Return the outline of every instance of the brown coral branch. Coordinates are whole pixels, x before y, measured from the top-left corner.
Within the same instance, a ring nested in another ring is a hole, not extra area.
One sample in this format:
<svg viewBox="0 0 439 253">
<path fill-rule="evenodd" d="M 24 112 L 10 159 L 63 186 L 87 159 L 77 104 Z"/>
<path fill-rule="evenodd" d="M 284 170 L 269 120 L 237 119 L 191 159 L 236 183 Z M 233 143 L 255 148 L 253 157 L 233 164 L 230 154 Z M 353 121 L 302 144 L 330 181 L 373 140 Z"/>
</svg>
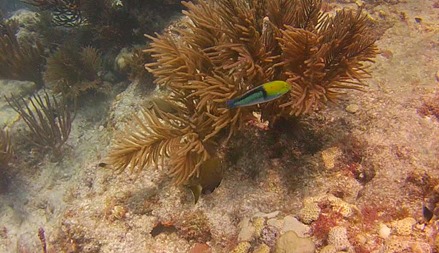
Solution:
<svg viewBox="0 0 439 253">
<path fill-rule="evenodd" d="M 49 148 L 57 154 L 61 153 L 61 147 L 67 140 L 71 130 L 71 125 L 74 118 L 70 111 L 70 109 L 65 102 L 64 99 L 60 102 L 54 96 L 50 97 L 46 92 L 43 96 L 37 94 L 32 96 L 27 102 L 22 98 L 18 98 L 14 97 L 6 98 L 8 103 L 23 119 L 29 128 L 32 134 L 32 142 L 40 148 Z"/>
<path fill-rule="evenodd" d="M 11 139 L 9 134 L 6 130 L 0 129 L 0 168 L 3 168 L 7 166 L 13 155 L 13 151 Z"/>
<path fill-rule="evenodd" d="M 169 171 L 170 175 L 174 176 L 174 183 L 179 184 L 186 182 L 192 176 L 198 174 L 200 165 L 210 157 L 208 150 L 211 142 L 203 142 L 194 130 L 198 127 L 190 123 L 180 116 L 175 115 L 163 112 L 158 107 L 153 110 L 142 110 L 141 117 L 134 115 L 135 123 L 129 126 L 130 131 L 130 136 L 121 136 L 116 142 L 113 149 L 108 156 L 108 162 L 113 165 L 116 170 L 123 171 L 128 168 L 133 172 L 140 172 L 146 167 L 154 165 L 159 165 L 164 166 L 165 162 L 164 158 L 169 158 Z"/>
</svg>

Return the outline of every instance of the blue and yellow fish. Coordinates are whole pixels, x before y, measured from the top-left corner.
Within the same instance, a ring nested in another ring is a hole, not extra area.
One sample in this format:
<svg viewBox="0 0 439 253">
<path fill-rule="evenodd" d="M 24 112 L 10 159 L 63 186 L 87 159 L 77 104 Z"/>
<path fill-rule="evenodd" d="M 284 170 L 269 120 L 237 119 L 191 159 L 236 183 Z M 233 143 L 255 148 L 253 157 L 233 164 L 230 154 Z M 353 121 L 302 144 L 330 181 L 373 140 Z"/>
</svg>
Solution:
<svg viewBox="0 0 439 253">
<path fill-rule="evenodd" d="M 285 94 L 291 90 L 291 85 L 285 81 L 281 81 L 277 80 L 277 81 L 268 82 L 263 84 L 248 91 L 242 95 L 234 99 L 227 101 L 226 103 L 229 108 L 242 107 L 268 102 L 278 98 Z"/>
</svg>

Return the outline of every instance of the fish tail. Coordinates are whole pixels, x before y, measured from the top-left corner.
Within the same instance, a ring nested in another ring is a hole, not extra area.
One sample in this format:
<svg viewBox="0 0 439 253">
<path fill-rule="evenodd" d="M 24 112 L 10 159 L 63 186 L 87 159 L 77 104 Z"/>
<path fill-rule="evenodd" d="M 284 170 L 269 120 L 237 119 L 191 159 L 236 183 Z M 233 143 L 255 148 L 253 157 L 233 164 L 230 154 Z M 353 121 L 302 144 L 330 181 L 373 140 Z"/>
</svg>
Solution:
<svg viewBox="0 0 439 253">
<path fill-rule="evenodd" d="M 227 101 L 226 102 L 226 106 L 231 109 L 236 107 L 235 102 L 235 100 L 229 100 Z"/>
</svg>

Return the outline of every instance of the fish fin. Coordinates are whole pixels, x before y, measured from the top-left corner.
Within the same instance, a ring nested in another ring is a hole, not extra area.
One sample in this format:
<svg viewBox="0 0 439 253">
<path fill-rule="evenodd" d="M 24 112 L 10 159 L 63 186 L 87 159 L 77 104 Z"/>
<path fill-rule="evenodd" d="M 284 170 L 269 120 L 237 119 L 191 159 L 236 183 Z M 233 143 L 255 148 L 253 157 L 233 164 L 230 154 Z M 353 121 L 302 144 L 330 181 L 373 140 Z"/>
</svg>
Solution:
<svg viewBox="0 0 439 253">
<path fill-rule="evenodd" d="M 202 186 L 200 184 L 196 184 L 196 185 L 189 186 L 189 188 L 191 191 L 194 197 L 194 203 L 196 204 L 198 201 L 202 192 Z"/>
</svg>

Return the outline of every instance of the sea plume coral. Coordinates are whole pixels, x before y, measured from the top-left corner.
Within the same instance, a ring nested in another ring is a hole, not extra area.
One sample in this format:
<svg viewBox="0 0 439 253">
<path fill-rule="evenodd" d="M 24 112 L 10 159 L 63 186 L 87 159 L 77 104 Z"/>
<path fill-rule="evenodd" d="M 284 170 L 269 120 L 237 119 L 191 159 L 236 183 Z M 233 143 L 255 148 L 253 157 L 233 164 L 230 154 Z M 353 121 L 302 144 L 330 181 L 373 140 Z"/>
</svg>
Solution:
<svg viewBox="0 0 439 253">
<path fill-rule="evenodd" d="M 145 166 L 152 165 L 164 165 L 164 159 L 172 157 L 170 164 L 170 174 L 175 176 L 175 184 L 183 183 L 195 174 L 203 162 L 210 158 L 210 154 L 209 150 L 215 146 L 215 143 L 209 141 L 203 142 L 203 135 L 208 134 L 201 131 L 209 128 L 205 126 L 206 122 L 202 120 L 207 118 L 198 117 L 191 121 L 186 113 L 188 112 L 177 105 L 173 105 L 178 113 L 174 114 L 165 112 L 159 109 L 157 104 L 154 104 L 154 110 L 143 109 L 140 116 L 134 116 L 135 125 L 130 130 L 133 134 L 125 138 L 121 138 L 112 152 L 109 158 L 109 162 L 118 170 L 123 170 L 128 167 L 133 171 L 141 171 Z"/>
<path fill-rule="evenodd" d="M 340 94 L 347 89 L 361 89 L 364 85 L 361 80 L 369 75 L 363 62 L 372 60 L 376 53 L 376 48 L 374 44 L 376 38 L 372 36 L 371 25 L 366 15 L 356 12 L 341 10 L 333 17 L 323 16 L 312 30 L 308 31 L 287 26 L 279 40 L 282 51 L 282 63 L 287 80 L 294 85 L 288 102 L 282 103 L 280 107 L 288 108 L 290 114 L 298 115 L 309 111 L 329 101 L 336 101 Z M 300 55 L 306 56 L 300 60 Z"/>
<path fill-rule="evenodd" d="M 12 145 L 10 136 L 8 132 L 6 130 L 0 129 L 0 168 L 5 168 L 11 159 L 13 155 Z"/>
<path fill-rule="evenodd" d="M 111 161 L 119 169 L 135 167 L 139 170 L 149 164 L 152 156 L 155 161 L 168 157 L 172 174 L 178 178 L 177 183 L 184 183 L 199 173 L 200 165 L 214 155 L 217 146 L 209 143 L 217 144 L 229 139 L 239 128 L 244 120 L 251 118 L 254 111 L 261 113 L 263 119 L 273 123 L 280 117 L 298 116 L 317 109 L 329 101 L 334 101 L 348 89 L 360 89 L 366 85 L 361 80 L 369 75 L 365 62 L 372 61 L 377 51 L 371 21 L 360 11 L 341 10 L 331 16 L 320 11 L 322 2 L 318 0 L 298 0 L 294 1 L 276 0 L 228 0 L 204 1 L 196 3 L 182 2 L 188 10 L 183 12 L 188 18 L 183 25 L 167 34 L 151 37 L 151 48 L 146 50 L 156 61 L 145 65 L 147 69 L 153 74 L 158 85 L 169 92 L 168 101 L 179 106 L 179 114 L 163 113 L 157 105 L 152 112 L 146 112 L 148 120 L 144 122 L 137 120 L 137 124 L 127 136 L 118 140 L 109 156 Z M 261 84 L 273 80 L 285 80 L 294 87 L 287 95 L 268 103 L 248 108 L 228 109 L 225 102 Z M 181 166 L 173 166 L 178 161 Z"/>
</svg>

